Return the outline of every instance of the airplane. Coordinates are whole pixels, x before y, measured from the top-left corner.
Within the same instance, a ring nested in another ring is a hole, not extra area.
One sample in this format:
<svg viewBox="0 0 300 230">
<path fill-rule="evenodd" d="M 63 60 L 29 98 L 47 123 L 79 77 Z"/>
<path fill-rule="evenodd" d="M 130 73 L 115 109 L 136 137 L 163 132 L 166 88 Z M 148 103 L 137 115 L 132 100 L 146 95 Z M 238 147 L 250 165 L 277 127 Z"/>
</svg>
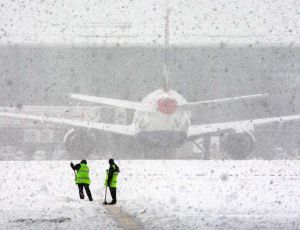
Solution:
<svg viewBox="0 0 300 230">
<path fill-rule="evenodd" d="M 58 117 L 21 113 L 22 109 L 18 109 L 19 112 L 1 111 L 0 116 L 20 119 L 33 120 L 43 122 L 48 122 L 71 126 L 72 128 L 64 136 L 63 143 L 70 145 L 78 145 L 74 139 L 74 135 L 82 129 L 90 130 L 98 130 L 110 132 L 133 137 L 140 143 L 154 148 L 163 148 L 168 149 L 177 148 L 184 145 L 188 141 L 193 141 L 197 138 L 209 135 L 223 135 L 223 142 L 227 147 L 228 154 L 234 158 L 238 158 L 249 154 L 253 151 L 255 143 L 255 138 L 253 133 L 255 125 L 296 120 L 300 120 L 300 115 L 293 115 L 246 120 L 217 123 L 196 125 L 191 125 L 191 109 L 196 107 L 220 103 L 245 100 L 251 100 L 268 96 L 268 93 L 263 93 L 226 98 L 215 99 L 202 101 L 188 102 L 184 97 L 174 90 L 169 88 L 168 79 L 165 74 L 163 88 L 156 90 L 145 97 L 139 102 L 124 100 L 78 94 L 70 94 L 70 98 L 74 99 L 98 104 L 127 109 L 134 110 L 133 122 L 129 125 L 124 125 L 105 123 L 75 119 L 69 119 Z"/>
<path fill-rule="evenodd" d="M 15 110 L 8 109 L 0 111 L 0 116 L 12 118 L 54 123 L 72 127 L 65 134 L 62 142 L 70 149 L 82 148 L 83 142 L 87 142 L 90 146 L 97 141 L 92 133 L 96 130 L 109 132 L 134 137 L 141 145 L 145 145 L 153 149 L 157 148 L 170 149 L 181 147 L 188 141 L 192 141 L 197 145 L 196 139 L 209 137 L 215 135 L 222 137 L 222 142 L 224 149 L 231 158 L 242 159 L 252 153 L 255 145 L 254 128 L 255 125 L 265 124 L 277 122 L 281 123 L 300 119 L 300 115 L 293 115 L 227 122 L 196 125 L 191 125 L 192 108 L 214 104 L 225 103 L 235 101 L 250 100 L 267 97 L 268 93 L 262 93 L 226 98 L 215 99 L 203 101 L 189 102 L 181 95 L 176 91 L 169 88 L 168 70 L 169 44 L 169 17 L 171 10 L 167 1 L 166 8 L 165 25 L 164 64 L 163 62 L 164 78 L 164 86 L 160 89 L 156 90 L 145 97 L 139 102 L 78 94 L 70 94 L 70 98 L 102 105 L 134 110 L 133 122 L 129 125 L 112 124 L 71 118 L 67 118 L 43 115 L 37 115 L 33 113 L 23 112 L 21 107 Z M 204 151 L 208 152 L 208 148 L 206 145 Z M 88 148 L 90 152 L 94 148 Z"/>
</svg>

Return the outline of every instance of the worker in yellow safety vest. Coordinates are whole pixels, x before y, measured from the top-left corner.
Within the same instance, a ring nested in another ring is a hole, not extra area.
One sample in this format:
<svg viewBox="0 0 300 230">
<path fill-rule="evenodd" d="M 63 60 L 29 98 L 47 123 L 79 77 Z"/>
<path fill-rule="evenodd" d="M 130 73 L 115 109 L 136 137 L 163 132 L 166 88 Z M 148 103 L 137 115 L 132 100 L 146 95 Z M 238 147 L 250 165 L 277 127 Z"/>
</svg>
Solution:
<svg viewBox="0 0 300 230">
<path fill-rule="evenodd" d="M 109 159 L 109 165 L 110 165 L 109 169 L 106 170 L 106 174 L 105 183 L 104 185 L 109 188 L 112 199 L 113 200 L 109 203 L 107 204 L 112 205 L 116 204 L 117 200 L 116 196 L 117 186 L 118 173 L 120 172 L 119 168 L 115 163 L 113 159 Z"/>
<path fill-rule="evenodd" d="M 70 164 L 71 167 L 74 171 L 77 170 L 77 173 L 75 173 L 75 181 L 78 186 L 80 199 L 84 199 L 83 187 L 84 188 L 85 188 L 86 193 L 90 201 L 94 201 L 93 200 L 89 187 L 89 186 L 91 182 L 89 176 L 89 168 L 86 160 L 82 160 L 79 164 L 74 165 L 72 161 Z"/>
</svg>

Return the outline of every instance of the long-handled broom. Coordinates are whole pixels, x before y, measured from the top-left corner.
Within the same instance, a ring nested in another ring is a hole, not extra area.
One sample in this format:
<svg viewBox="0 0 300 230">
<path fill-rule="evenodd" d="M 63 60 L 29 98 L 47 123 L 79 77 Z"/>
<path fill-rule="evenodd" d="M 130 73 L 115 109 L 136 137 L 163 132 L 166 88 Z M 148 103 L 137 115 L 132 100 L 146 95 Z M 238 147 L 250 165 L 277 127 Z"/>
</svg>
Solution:
<svg viewBox="0 0 300 230">
<path fill-rule="evenodd" d="M 107 187 L 106 185 L 105 192 L 105 196 L 103 204 L 106 205 L 107 205 L 106 197 L 107 193 Z"/>
</svg>

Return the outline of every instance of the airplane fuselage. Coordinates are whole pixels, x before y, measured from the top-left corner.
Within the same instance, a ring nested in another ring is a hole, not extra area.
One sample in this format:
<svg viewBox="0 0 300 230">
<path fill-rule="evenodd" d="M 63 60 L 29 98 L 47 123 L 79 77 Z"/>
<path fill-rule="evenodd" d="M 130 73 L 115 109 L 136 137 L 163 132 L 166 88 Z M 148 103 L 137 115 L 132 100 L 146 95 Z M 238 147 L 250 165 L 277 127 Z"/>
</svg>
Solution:
<svg viewBox="0 0 300 230">
<path fill-rule="evenodd" d="M 133 124 L 136 129 L 136 135 L 139 142 L 153 146 L 178 147 L 182 145 L 186 141 L 187 137 L 187 132 L 190 126 L 191 112 L 189 111 L 178 110 L 176 105 L 186 103 L 186 99 L 174 90 L 166 90 L 160 89 L 151 93 L 141 100 L 143 104 L 151 105 L 154 109 L 155 107 L 155 112 L 135 111 L 134 115 Z"/>
</svg>

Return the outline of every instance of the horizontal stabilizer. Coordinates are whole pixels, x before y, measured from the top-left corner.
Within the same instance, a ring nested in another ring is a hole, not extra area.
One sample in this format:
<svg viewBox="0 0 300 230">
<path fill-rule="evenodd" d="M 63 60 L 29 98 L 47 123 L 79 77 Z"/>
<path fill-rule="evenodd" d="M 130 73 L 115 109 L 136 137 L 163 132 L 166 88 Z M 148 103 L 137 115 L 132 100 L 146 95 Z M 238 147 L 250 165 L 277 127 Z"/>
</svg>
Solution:
<svg viewBox="0 0 300 230">
<path fill-rule="evenodd" d="M 70 94 L 70 96 L 71 98 L 95 103 L 108 105 L 123 108 L 136 110 L 150 112 L 155 112 L 156 110 L 153 105 L 149 104 L 145 104 L 138 102 L 129 101 L 125 100 L 114 99 L 108 98 L 99 97 L 83 95 L 79 94 Z"/>
<path fill-rule="evenodd" d="M 217 99 L 207 100 L 203 101 L 193 102 L 181 104 L 178 105 L 178 109 L 181 110 L 189 110 L 196 107 L 197 106 L 206 105 L 216 103 L 221 103 L 235 101 L 241 101 L 247 99 L 253 99 L 257 98 L 266 97 L 268 96 L 268 93 L 263 93 L 265 94 L 259 94 L 249 95 L 234 97 Z"/>
</svg>

